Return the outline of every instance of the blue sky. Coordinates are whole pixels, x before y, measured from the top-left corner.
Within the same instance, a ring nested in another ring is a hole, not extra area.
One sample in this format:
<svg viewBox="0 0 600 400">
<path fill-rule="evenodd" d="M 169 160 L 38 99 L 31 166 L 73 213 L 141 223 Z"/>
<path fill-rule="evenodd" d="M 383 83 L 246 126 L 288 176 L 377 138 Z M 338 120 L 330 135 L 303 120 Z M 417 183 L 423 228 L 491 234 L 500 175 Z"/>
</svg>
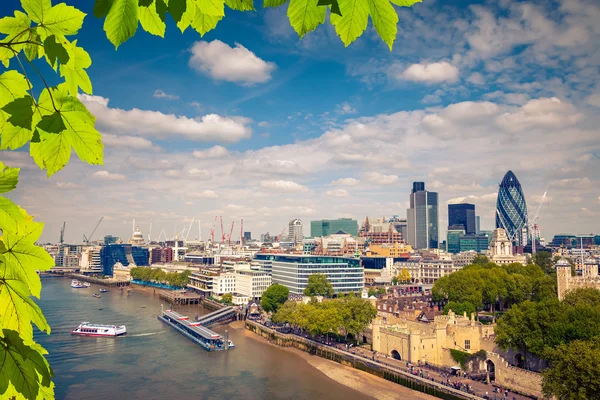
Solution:
<svg viewBox="0 0 600 400">
<path fill-rule="evenodd" d="M 96 235 L 113 234 L 128 237 L 134 217 L 146 234 L 152 219 L 153 233 L 181 231 L 193 217 L 201 220 L 205 240 L 215 215 L 222 215 L 228 226 L 234 218 L 238 232 L 240 217 L 255 236 L 266 231 L 277 234 L 293 217 L 307 222 L 316 218 L 405 216 L 411 181 L 424 180 L 428 189 L 440 192 L 440 227 L 447 225 L 447 203 L 466 201 L 475 203 L 485 229 L 493 228 L 496 186 L 509 168 L 519 177 L 532 210 L 545 190 L 549 193 L 539 221 L 543 237 L 561 232 L 600 233 L 600 26 L 600 5 L 593 0 L 444 2 L 427 0 L 408 9 L 399 9 L 398 37 L 391 53 L 370 27 L 361 38 L 345 49 L 328 22 L 300 41 L 289 25 L 284 8 L 243 13 L 228 10 L 224 21 L 202 38 L 192 29 L 182 34 L 170 20 L 164 40 L 138 29 L 137 35 L 115 51 L 104 35 L 101 22 L 91 14 L 91 2 L 68 1 L 88 13 L 78 42 L 90 53 L 94 63 L 88 70 L 94 86 L 94 95 L 81 97 L 97 118 L 97 127 L 105 136 L 105 166 L 87 166 L 74 158 L 69 167 L 47 180 L 25 153 L 3 154 L 6 163 L 23 167 L 23 179 L 14 197 L 48 225 L 42 239 L 56 240 L 62 221 L 67 221 L 66 240 L 79 242 L 101 216 L 106 216 Z M 0 4 L 1 15 L 11 14 L 19 2 L 12 0 Z"/>
</svg>

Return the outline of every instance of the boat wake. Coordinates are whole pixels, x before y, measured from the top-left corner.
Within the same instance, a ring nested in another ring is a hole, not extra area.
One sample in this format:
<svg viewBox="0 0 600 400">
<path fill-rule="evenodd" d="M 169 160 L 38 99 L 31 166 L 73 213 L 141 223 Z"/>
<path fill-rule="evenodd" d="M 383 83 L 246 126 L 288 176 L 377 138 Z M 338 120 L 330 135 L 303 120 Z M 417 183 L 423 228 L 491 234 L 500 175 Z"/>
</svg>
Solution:
<svg viewBox="0 0 600 400">
<path fill-rule="evenodd" d="M 164 333 L 164 331 L 160 331 L 158 332 L 154 332 L 135 334 L 130 334 L 126 336 L 128 337 L 140 337 L 151 336 Z"/>
</svg>

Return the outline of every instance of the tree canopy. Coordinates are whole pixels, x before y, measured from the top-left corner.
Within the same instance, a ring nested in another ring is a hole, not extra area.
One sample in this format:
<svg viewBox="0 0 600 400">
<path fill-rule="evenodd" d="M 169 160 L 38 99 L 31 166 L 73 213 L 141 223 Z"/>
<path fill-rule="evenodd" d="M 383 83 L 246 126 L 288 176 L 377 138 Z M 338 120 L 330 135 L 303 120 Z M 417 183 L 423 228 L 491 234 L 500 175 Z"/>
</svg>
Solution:
<svg viewBox="0 0 600 400">
<path fill-rule="evenodd" d="M 145 282 L 165 283 L 171 286 L 180 287 L 185 287 L 187 284 L 192 271 L 174 272 L 164 272 L 161 268 L 139 267 L 133 267 L 129 270 L 133 279 Z"/>
<path fill-rule="evenodd" d="M 307 286 L 304 291 L 304 296 L 321 296 L 329 298 L 333 296 L 334 292 L 332 284 L 327 280 L 326 274 L 311 274 L 308 278 L 308 282 Z"/>
<path fill-rule="evenodd" d="M 276 312 L 282 304 L 286 302 L 289 296 L 289 290 L 287 287 L 280 284 L 273 284 L 268 287 L 263 294 L 261 301 L 261 305 L 264 311 L 269 312 Z"/>
</svg>

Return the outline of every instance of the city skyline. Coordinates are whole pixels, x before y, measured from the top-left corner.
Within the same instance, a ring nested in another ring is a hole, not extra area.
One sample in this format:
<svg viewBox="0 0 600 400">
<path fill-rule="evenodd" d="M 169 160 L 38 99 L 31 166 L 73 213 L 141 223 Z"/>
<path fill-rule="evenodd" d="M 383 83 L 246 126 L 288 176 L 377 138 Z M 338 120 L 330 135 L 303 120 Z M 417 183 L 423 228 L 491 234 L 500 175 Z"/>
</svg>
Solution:
<svg viewBox="0 0 600 400">
<path fill-rule="evenodd" d="M 600 92 L 594 80 L 600 39 L 593 16 L 600 13 L 598 4 L 575 1 L 567 2 L 557 11 L 541 2 L 460 4 L 441 5 L 428 1 L 400 11 L 399 38 L 391 54 L 379 40 L 368 33 L 345 49 L 330 27 L 322 27 L 299 42 L 287 24 L 285 10 L 259 10 L 255 15 L 262 24 L 249 25 L 248 16 L 233 14 L 202 39 L 192 31 L 181 35 L 169 21 L 165 40 L 141 32 L 115 52 L 106 40 L 96 40 L 102 22 L 92 16 L 91 4 L 81 5 L 88 14 L 80 39 L 95 61 L 88 71 L 95 85 L 94 95 L 81 98 L 95 115 L 105 144 L 105 166 L 90 166 L 75 160 L 49 180 L 25 152 L 3 153 L 6 164 L 22 168 L 20 186 L 9 195 L 46 225 L 41 241 L 57 242 L 63 221 L 67 222 L 65 242 L 79 242 L 104 215 L 94 240 L 110 233 L 127 239 L 131 232 L 131 220 L 135 218 L 146 236 L 152 219 L 154 238 L 163 228 L 169 236 L 187 226 L 193 216 L 201 220 L 203 237 L 207 240 L 214 217 L 222 214 L 227 232 L 232 220 L 244 220 L 244 228 L 256 237 L 265 231 L 277 235 L 291 219 L 312 220 L 350 217 L 362 221 L 365 216 L 404 216 L 412 181 L 425 181 L 429 190 L 439 192 L 439 239 L 445 238 L 448 203 L 464 202 L 475 203 L 483 230 L 493 230 L 497 188 L 506 170 L 514 170 L 522 184 L 530 207 L 535 207 L 546 190 L 549 194 L 538 221 L 543 238 L 559 233 L 595 233 L 600 215 L 600 115 Z M 240 69 L 225 69 L 206 54 L 217 54 Z M 3 12 L 19 2 L 10 1 L 0 7 Z"/>
</svg>

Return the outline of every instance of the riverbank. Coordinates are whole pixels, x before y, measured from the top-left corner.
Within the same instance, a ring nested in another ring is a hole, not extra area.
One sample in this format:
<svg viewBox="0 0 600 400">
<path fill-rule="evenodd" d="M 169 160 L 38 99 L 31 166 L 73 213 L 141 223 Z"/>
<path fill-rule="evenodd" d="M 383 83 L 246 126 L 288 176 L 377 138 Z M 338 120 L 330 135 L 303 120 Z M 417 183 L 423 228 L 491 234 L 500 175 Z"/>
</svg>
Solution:
<svg viewBox="0 0 600 400">
<path fill-rule="evenodd" d="M 333 361 L 309 354 L 293 347 L 284 347 L 278 346 L 270 342 L 266 339 L 253 333 L 245 328 L 245 321 L 236 321 L 229 324 L 230 327 L 239 331 L 245 336 L 254 340 L 269 344 L 279 349 L 296 355 L 304 360 L 310 365 L 318 370 L 336 382 L 372 398 L 382 400 L 410 399 L 421 400 L 432 400 L 437 398 L 427 394 L 409 389 L 363 371 L 342 365 Z"/>
</svg>

